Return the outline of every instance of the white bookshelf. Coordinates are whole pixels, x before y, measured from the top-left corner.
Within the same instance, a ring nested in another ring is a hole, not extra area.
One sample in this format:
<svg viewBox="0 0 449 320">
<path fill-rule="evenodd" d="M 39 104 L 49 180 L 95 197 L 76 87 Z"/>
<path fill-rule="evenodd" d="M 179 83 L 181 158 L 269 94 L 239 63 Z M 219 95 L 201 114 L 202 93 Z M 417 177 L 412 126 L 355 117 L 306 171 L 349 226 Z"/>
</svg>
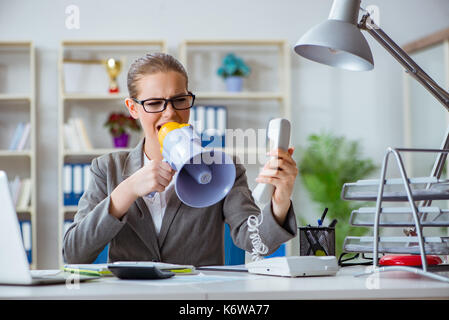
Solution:
<svg viewBox="0 0 449 320">
<path fill-rule="evenodd" d="M 0 45 L 0 68 L 2 75 L 0 83 L 0 133 L 1 137 L 0 146 L 0 169 L 6 171 L 9 180 L 13 180 L 18 175 L 21 179 L 29 178 L 31 182 L 31 193 L 29 205 L 15 209 L 20 220 L 30 221 L 31 229 L 31 268 L 36 270 L 37 262 L 37 232 L 36 191 L 37 187 L 36 172 L 36 112 L 35 93 L 36 89 L 35 76 L 35 49 L 32 41 L 2 41 Z M 19 151 L 9 149 L 9 143 L 19 122 L 30 122 L 30 131 L 26 148 Z"/>
<path fill-rule="evenodd" d="M 179 58 L 187 70 L 189 77 L 189 88 L 196 96 L 195 105 L 224 105 L 227 109 L 227 129 L 266 129 L 270 118 L 281 117 L 291 120 L 291 64 L 290 60 L 291 50 L 287 40 L 282 39 L 264 40 L 229 39 L 218 40 L 214 39 L 186 39 L 179 46 Z M 223 80 L 217 74 L 217 69 L 221 66 L 222 60 L 226 55 L 231 52 L 242 58 L 251 69 L 250 75 L 244 79 L 244 85 L 241 92 L 227 92 Z M 265 150 L 258 150 L 257 146 L 248 145 L 244 148 L 236 146 L 230 149 L 227 142 L 225 152 L 248 156 L 254 156 L 265 152 Z M 247 171 L 249 188 L 254 188 L 256 184 L 254 180 L 259 172 L 261 164 L 245 164 Z M 292 245 L 289 241 L 286 248 L 287 254 L 292 254 Z"/>
<path fill-rule="evenodd" d="M 63 223 L 65 219 L 72 219 L 77 210 L 77 206 L 64 206 L 63 189 L 63 167 L 65 163 L 89 163 L 96 157 L 112 152 L 123 150 L 130 150 L 141 137 L 143 133 L 134 135 L 128 148 L 113 148 L 112 143 L 112 138 L 103 124 L 110 112 L 116 112 L 121 111 L 127 113 L 124 103 L 128 93 L 126 83 L 126 77 L 130 64 L 137 58 L 151 52 L 167 52 L 166 40 L 136 41 L 112 41 L 61 41 L 58 64 L 59 78 L 59 109 L 58 130 L 59 134 L 58 147 L 58 176 L 59 230 L 58 236 L 59 264 L 63 264 L 62 252 L 63 230 Z M 74 116 L 82 118 L 94 149 L 76 151 L 68 149 L 64 143 L 64 131 L 63 127 L 69 118 Z M 109 79 L 105 69 L 100 65 L 73 63 L 73 60 L 98 60 L 110 58 L 118 58 L 124 63 L 117 79 L 120 92 L 112 94 L 108 92 Z M 70 64 L 64 61 L 72 61 Z M 77 88 L 74 84 L 79 84 Z"/>
</svg>

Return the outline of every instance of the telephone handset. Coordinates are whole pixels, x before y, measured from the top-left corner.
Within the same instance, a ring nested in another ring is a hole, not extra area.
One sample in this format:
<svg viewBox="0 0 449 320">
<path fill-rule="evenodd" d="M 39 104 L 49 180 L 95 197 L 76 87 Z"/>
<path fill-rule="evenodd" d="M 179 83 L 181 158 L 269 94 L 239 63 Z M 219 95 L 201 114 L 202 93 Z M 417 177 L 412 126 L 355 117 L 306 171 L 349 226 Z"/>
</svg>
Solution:
<svg viewBox="0 0 449 320">
<path fill-rule="evenodd" d="M 269 140 L 269 146 L 270 151 L 279 148 L 287 151 L 289 146 L 291 126 L 289 120 L 281 118 L 275 118 L 270 121 L 268 127 L 267 136 Z M 274 186 L 270 184 L 265 184 L 261 183 L 257 185 L 252 194 L 255 200 L 262 205 L 270 203 L 274 190 Z"/>
<path fill-rule="evenodd" d="M 288 150 L 290 139 L 290 135 L 291 127 L 290 123 L 287 119 L 279 118 L 275 118 L 270 121 L 268 127 L 267 136 L 269 140 L 270 151 L 279 148 L 284 150 Z M 253 233 L 250 236 L 253 247 L 252 256 L 253 262 L 261 259 L 260 255 L 264 255 L 268 252 L 268 248 L 265 245 L 259 235 L 258 227 L 262 224 L 263 216 L 250 215 L 247 220 L 248 231 Z M 270 203 L 274 190 L 274 186 L 270 184 L 259 183 L 253 191 L 252 195 L 256 202 L 262 207 Z"/>
</svg>

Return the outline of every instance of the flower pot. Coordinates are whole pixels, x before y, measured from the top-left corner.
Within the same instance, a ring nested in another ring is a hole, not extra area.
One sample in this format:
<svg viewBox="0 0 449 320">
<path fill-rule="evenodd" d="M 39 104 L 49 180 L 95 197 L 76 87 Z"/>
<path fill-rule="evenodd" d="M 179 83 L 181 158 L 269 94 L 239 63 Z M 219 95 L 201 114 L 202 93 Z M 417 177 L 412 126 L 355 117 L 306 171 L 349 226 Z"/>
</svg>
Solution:
<svg viewBox="0 0 449 320">
<path fill-rule="evenodd" d="M 127 148 L 128 146 L 129 138 L 129 134 L 125 133 L 123 133 L 119 136 L 115 137 L 113 137 L 114 145 L 115 148 Z"/>
<path fill-rule="evenodd" d="M 238 92 L 242 91 L 243 79 L 242 77 L 236 76 L 230 76 L 225 79 L 227 91 L 232 92 Z"/>
</svg>

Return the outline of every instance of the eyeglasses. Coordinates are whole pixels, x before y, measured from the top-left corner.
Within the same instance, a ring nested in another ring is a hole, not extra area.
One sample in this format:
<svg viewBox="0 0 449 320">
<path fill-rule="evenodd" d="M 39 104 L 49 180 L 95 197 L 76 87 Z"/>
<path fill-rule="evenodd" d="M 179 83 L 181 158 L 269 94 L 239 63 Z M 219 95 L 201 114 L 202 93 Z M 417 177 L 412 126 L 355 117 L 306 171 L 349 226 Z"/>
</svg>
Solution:
<svg viewBox="0 0 449 320">
<path fill-rule="evenodd" d="M 185 110 L 190 108 L 194 105 L 195 95 L 190 92 L 185 95 L 180 95 L 169 99 L 157 98 L 148 99 L 144 100 L 140 100 L 132 98 L 133 101 L 143 106 L 144 110 L 148 113 L 156 113 L 163 112 L 167 107 L 169 102 L 171 102 L 172 107 L 177 110 Z"/>
</svg>

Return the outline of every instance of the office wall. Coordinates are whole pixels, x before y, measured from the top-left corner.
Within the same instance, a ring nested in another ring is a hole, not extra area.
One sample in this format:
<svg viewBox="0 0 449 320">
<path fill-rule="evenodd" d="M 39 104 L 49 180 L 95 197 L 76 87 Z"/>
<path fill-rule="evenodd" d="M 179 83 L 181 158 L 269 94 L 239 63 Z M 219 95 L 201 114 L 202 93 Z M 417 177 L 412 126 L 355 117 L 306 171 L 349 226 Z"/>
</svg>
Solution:
<svg viewBox="0 0 449 320">
<path fill-rule="evenodd" d="M 0 40 L 33 40 L 37 49 L 38 165 L 38 268 L 52 268 L 57 266 L 57 171 L 57 146 L 54 142 L 57 134 L 57 65 L 58 47 L 61 40 L 80 39 L 167 39 L 170 53 L 177 54 L 178 44 L 184 38 L 286 38 L 293 47 L 299 37 L 311 27 L 327 17 L 332 0 L 252 0 L 246 1 L 236 0 L 218 1 L 208 0 L 188 1 L 178 0 L 128 1 L 48 0 L 35 1 L 31 0 L 5 1 L 0 1 Z M 379 163 L 387 146 L 403 146 L 402 74 L 400 66 L 374 41 L 366 34 L 375 59 L 375 69 L 370 72 L 345 72 L 307 61 L 292 53 L 292 104 L 295 111 L 293 117 L 293 144 L 304 145 L 309 134 L 327 130 L 358 140 L 363 144 L 365 154 Z M 449 2 L 445 0 L 373 0 L 362 1 L 362 5 L 376 4 L 380 10 L 380 25 L 398 44 L 403 44 L 448 26 Z M 316 213 L 298 179 L 294 197 L 296 212 L 310 218 Z M 80 30 L 65 28 L 65 8 L 72 3 L 80 8 Z"/>
</svg>

